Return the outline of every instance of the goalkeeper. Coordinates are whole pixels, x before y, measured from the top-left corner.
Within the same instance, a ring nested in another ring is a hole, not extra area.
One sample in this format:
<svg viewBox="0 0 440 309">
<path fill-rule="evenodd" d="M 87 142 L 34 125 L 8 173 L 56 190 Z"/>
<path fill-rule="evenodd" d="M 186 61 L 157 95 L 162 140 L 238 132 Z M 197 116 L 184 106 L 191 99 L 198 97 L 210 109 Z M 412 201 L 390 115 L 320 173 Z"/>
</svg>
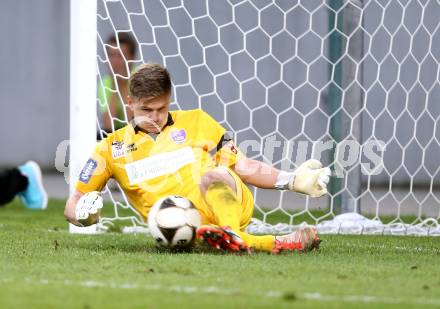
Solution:
<svg viewBox="0 0 440 309">
<path fill-rule="evenodd" d="M 311 250 L 319 245 L 319 240 L 314 228 L 309 227 L 291 234 L 280 236 L 265 235 L 261 236 L 251 235 L 244 232 L 251 219 L 254 208 L 254 201 L 251 193 L 246 184 L 252 185 L 262 188 L 272 188 L 280 190 L 289 190 L 317 197 L 327 193 L 326 187 L 329 180 L 330 170 L 324 167 L 317 160 L 308 160 L 292 173 L 281 171 L 256 160 L 249 159 L 236 148 L 232 140 L 225 135 L 225 129 L 206 113 L 199 109 L 183 111 L 169 111 L 171 91 L 171 82 L 168 70 L 157 64 L 144 64 L 133 73 L 129 81 L 129 95 L 127 99 L 128 106 L 133 111 L 134 119 L 125 127 L 116 131 L 98 144 L 79 176 L 75 192 L 66 203 L 65 216 L 72 223 L 79 226 L 91 225 L 97 222 L 102 202 L 98 192 L 102 190 L 109 179 L 114 178 L 121 186 L 133 207 L 146 219 L 151 206 L 160 198 L 169 195 L 181 195 L 191 200 L 198 210 L 202 218 L 202 225 L 197 231 L 197 237 L 203 240 L 210 245 L 228 251 L 248 251 L 252 249 L 277 253 L 284 250 L 305 251 Z"/>
</svg>

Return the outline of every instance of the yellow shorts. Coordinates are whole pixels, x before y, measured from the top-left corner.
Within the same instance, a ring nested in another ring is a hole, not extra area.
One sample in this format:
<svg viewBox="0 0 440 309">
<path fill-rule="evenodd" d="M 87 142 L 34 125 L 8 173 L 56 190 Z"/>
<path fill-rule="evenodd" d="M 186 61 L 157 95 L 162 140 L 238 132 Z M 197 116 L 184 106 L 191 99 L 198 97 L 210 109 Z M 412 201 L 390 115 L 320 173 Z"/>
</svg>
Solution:
<svg viewBox="0 0 440 309">
<path fill-rule="evenodd" d="M 250 222 L 253 214 L 254 206 L 254 200 L 252 194 L 249 189 L 240 178 L 236 173 L 229 168 L 222 166 L 219 167 L 225 170 L 233 177 L 236 185 L 237 197 L 239 201 L 242 206 L 240 221 L 240 229 L 243 231 Z M 217 224 L 214 215 L 206 203 L 203 197 L 200 192 L 200 197 L 196 199 L 194 195 L 191 199 L 198 209 L 201 215 L 202 219 L 202 224 Z M 198 201 L 192 199 L 194 198 Z"/>
</svg>

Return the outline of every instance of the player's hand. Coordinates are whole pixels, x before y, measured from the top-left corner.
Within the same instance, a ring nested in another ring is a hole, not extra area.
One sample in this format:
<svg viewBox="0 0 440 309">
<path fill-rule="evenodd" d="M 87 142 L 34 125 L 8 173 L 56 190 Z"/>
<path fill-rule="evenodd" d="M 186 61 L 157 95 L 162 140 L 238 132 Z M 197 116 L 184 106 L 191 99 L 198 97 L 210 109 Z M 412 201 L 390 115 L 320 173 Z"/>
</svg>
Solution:
<svg viewBox="0 0 440 309">
<path fill-rule="evenodd" d="M 329 181 L 331 173 L 330 169 L 327 167 L 323 167 L 321 163 L 317 160 L 312 159 L 308 160 L 302 164 L 294 171 L 295 177 L 292 185 L 291 190 L 299 193 L 303 193 L 309 195 L 313 197 L 319 197 L 327 193 L 327 185 Z"/>
<path fill-rule="evenodd" d="M 83 194 L 76 205 L 75 210 L 75 216 L 77 221 L 84 226 L 89 226 L 97 223 L 99 219 L 100 213 L 101 208 L 102 210 L 103 204 L 103 200 L 99 192 L 95 191 Z"/>
</svg>

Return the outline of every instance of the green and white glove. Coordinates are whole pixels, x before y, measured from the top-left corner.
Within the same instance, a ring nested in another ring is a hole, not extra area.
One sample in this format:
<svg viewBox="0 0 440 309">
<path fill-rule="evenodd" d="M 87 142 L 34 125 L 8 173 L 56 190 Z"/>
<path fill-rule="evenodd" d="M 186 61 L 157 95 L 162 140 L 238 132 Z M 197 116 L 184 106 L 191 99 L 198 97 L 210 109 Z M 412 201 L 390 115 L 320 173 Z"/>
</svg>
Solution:
<svg viewBox="0 0 440 309">
<path fill-rule="evenodd" d="M 84 226 L 89 226 L 97 223 L 99 219 L 100 213 L 103 206 L 103 200 L 100 193 L 101 192 L 93 191 L 83 195 L 79 200 L 75 208 L 75 216 L 77 221 Z"/>
<path fill-rule="evenodd" d="M 300 165 L 293 173 L 289 173 L 282 171 L 279 175 L 274 188 L 288 190 L 309 195 L 313 197 L 319 197 L 327 193 L 327 185 L 330 179 L 331 172 L 330 168 L 322 166 L 322 163 L 314 159 L 310 159 Z"/>
</svg>

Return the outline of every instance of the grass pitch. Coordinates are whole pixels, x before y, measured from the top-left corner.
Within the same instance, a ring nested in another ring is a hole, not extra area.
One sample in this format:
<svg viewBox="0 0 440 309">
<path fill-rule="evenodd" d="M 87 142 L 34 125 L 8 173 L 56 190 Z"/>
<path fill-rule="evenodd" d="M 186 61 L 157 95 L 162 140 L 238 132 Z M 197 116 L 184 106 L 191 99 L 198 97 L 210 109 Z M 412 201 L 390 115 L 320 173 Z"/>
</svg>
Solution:
<svg viewBox="0 0 440 309">
<path fill-rule="evenodd" d="M 25 210 L 18 200 L 0 209 L 0 308 L 205 308 L 209 307 L 264 308 L 342 308 L 428 308 L 440 306 L 440 239 L 432 237 L 366 236 L 322 236 L 323 242 L 320 251 L 304 254 L 289 253 L 276 256 L 260 253 L 250 256 L 228 255 L 198 250 L 193 253 L 172 254 L 156 251 L 152 238 L 142 235 L 127 235 L 115 233 L 104 235 L 72 235 L 67 232 L 67 224 L 63 217 L 64 201 L 51 201 L 47 210 L 40 212 Z"/>
</svg>

